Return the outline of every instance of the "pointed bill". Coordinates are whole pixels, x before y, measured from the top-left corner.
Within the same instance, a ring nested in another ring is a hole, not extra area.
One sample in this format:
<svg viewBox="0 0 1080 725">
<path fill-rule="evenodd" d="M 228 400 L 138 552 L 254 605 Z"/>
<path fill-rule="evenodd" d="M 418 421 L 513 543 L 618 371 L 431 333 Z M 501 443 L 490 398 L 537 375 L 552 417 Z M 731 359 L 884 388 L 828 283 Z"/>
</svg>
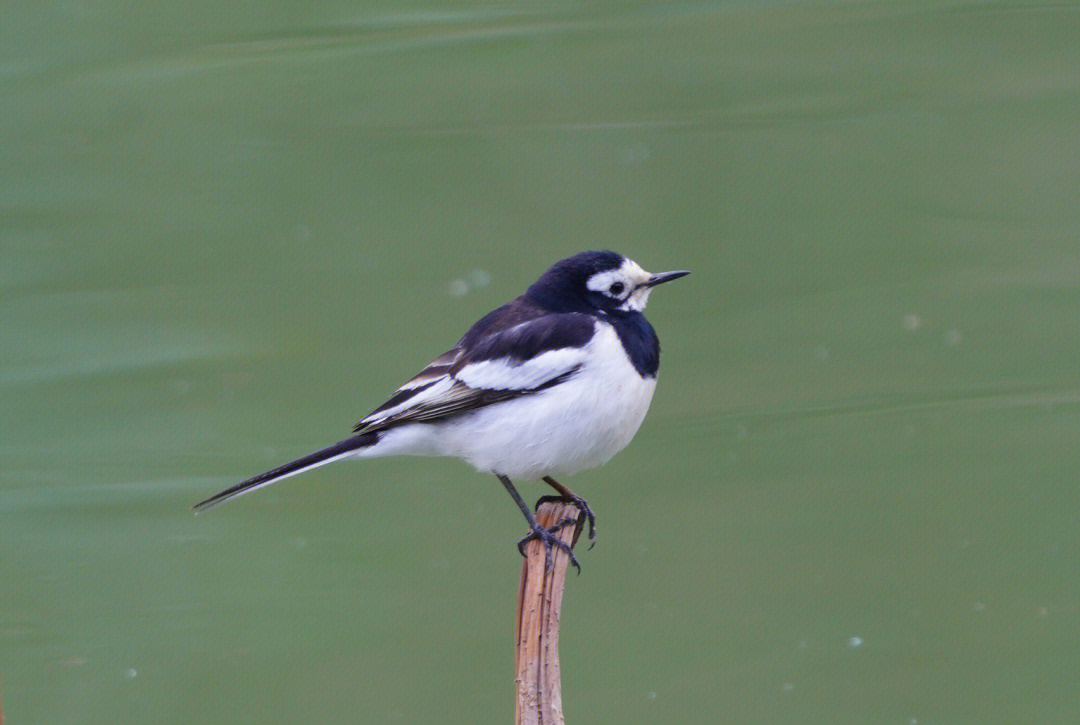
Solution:
<svg viewBox="0 0 1080 725">
<path fill-rule="evenodd" d="M 678 270 L 654 274 L 653 273 L 643 285 L 647 287 L 654 287 L 660 284 L 680 278 L 691 273 L 687 270 Z"/>
</svg>

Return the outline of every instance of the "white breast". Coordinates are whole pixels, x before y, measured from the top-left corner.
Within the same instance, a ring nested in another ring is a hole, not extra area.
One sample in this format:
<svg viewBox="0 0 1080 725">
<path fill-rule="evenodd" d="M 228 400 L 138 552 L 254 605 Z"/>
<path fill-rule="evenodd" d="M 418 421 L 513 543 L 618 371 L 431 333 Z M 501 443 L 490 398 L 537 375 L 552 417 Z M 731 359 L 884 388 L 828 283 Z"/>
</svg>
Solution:
<svg viewBox="0 0 1080 725">
<path fill-rule="evenodd" d="M 454 419 L 450 422 L 429 427 L 431 452 L 462 458 L 481 471 L 505 474 L 510 477 L 535 479 L 547 475 L 569 474 L 604 463 L 629 443 L 639 428 L 651 402 L 656 382 L 655 378 L 642 378 L 630 362 L 613 327 L 600 321 L 596 333 L 588 345 L 581 369 L 569 380 L 548 390 L 490 406 Z"/>
</svg>

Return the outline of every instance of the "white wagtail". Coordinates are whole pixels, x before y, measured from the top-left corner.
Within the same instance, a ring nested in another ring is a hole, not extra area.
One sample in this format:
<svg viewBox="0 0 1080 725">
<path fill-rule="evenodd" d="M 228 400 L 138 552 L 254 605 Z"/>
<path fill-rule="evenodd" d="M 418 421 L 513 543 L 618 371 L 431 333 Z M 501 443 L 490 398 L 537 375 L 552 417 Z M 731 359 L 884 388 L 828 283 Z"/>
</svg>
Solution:
<svg viewBox="0 0 1080 725">
<path fill-rule="evenodd" d="M 517 544 L 523 555 L 526 541 L 542 540 L 549 558 L 552 545 L 561 547 L 578 567 L 571 549 L 538 522 L 511 482 L 511 478 L 543 479 L 588 518 L 590 539 L 595 539 L 595 517 L 585 500 L 551 477 L 570 474 L 605 463 L 630 442 L 643 421 L 655 389 L 660 349 L 656 333 L 642 313 L 653 287 L 689 274 L 686 270 L 649 274 L 633 261 L 613 252 L 583 252 L 556 263 L 520 296 L 479 319 L 455 345 L 395 391 L 388 401 L 357 423 L 351 437 L 232 486 L 194 506 L 199 512 L 229 499 L 339 459 L 397 455 L 439 455 L 456 457 L 499 478 L 528 521 L 531 532 Z"/>
</svg>

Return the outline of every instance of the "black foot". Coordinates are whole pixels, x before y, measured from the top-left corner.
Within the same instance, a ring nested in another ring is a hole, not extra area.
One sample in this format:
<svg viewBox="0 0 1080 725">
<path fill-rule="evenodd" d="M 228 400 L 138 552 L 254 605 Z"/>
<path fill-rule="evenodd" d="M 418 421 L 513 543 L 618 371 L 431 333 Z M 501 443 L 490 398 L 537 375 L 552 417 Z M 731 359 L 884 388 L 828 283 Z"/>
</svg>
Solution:
<svg viewBox="0 0 1080 725">
<path fill-rule="evenodd" d="M 585 499 L 575 495 L 571 496 L 548 495 L 540 498 L 537 503 L 537 508 L 542 503 L 546 501 L 567 501 L 574 505 L 578 510 L 586 516 L 588 524 L 588 537 L 591 543 L 589 547 L 590 551 L 595 545 L 596 533 L 596 518 L 594 513 Z"/>
<path fill-rule="evenodd" d="M 573 519 L 566 519 L 550 529 L 545 528 L 535 521 L 532 522 L 532 531 L 518 542 L 518 549 L 522 556 L 526 557 L 525 546 L 529 541 L 538 540 L 543 542 L 545 549 L 545 569 L 550 569 L 552 565 L 552 556 L 551 551 L 553 546 L 561 548 L 567 555 L 580 576 L 581 568 L 570 546 L 553 534 L 568 525 L 576 525 L 577 521 Z"/>
</svg>

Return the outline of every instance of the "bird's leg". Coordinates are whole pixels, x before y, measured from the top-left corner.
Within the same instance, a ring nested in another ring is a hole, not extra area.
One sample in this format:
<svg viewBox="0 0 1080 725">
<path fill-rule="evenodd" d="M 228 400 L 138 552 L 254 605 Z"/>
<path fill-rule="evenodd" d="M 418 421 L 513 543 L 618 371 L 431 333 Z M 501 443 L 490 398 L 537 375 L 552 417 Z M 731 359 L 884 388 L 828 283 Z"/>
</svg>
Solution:
<svg viewBox="0 0 1080 725">
<path fill-rule="evenodd" d="M 564 521 L 549 530 L 541 526 L 508 477 L 500 474 L 496 474 L 524 515 L 531 529 L 530 533 L 518 542 L 518 549 L 522 556 L 526 556 L 524 548 L 526 543 L 533 540 L 541 540 L 545 548 L 545 565 L 548 570 L 552 565 L 551 555 L 552 546 L 557 546 L 566 552 L 572 565 L 576 567 L 579 573 L 581 568 L 570 546 L 555 536 L 553 532 L 562 527 Z"/>
<path fill-rule="evenodd" d="M 571 502 L 582 513 L 587 517 L 589 528 L 588 538 L 591 540 L 590 550 L 595 544 L 596 530 L 596 518 L 587 501 L 572 491 L 549 476 L 545 476 L 543 480 L 556 490 L 564 500 Z"/>
</svg>

